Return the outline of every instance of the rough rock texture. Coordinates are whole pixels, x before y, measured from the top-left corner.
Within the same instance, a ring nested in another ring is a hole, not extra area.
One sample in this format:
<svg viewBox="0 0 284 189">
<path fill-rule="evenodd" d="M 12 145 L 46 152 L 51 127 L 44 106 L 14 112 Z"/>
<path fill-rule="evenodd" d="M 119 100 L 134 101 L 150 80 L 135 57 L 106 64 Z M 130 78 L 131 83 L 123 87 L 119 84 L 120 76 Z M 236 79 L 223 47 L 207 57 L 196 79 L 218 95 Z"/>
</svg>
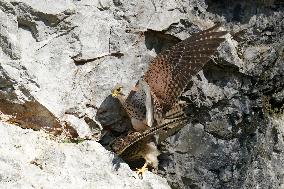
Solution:
<svg viewBox="0 0 284 189">
<path fill-rule="evenodd" d="M 50 140 L 48 135 L 44 133 L 31 130 L 25 130 L 6 124 L 0 123 L 1 140 L 0 147 L 1 158 L 0 159 L 0 187 L 3 188 L 55 188 L 111 188 L 115 185 L 118 188 L 133 188 L 140 189 L 148 188 L 159 189 L 170 188 L 166 180 L 149 172 L 145 175 L 143 180 L 135 178 L 135 173 L 131 171 L 127 164 L 122 162 L 110 152 L 106 150 L 98 143 L 94 141 L 85 141 L 79 144 L 71 143 L 62 143 Z"/>
<path fill-rule="evenodd" d="M 284 129 L 284 89 L 284 54 L 283 50 L 284 38 L 284 6 L 281 0 L 262 1 L 244 0 L 237 1 L 229 0 L 224 1 L 218 0 L 161 1 L 151 0 L 140 1 L 106 0 L 59 1 L 13 0 L 0 0 L 0 109 L 2 122 L 16 123 L 25 128 L 60 128 L 60 135 L 67 127 L 81 138 L 94 139 L 99 138 L 100 124 L 95 119 L 96 111 L 109 95 L 111 88 L 119 82 L 131 87 L 144 72 L 149 62 L 157 53 L 196 32 L 210 27 L 216 22 L 223 22 L 223 28 L 230 32 L 226 40 L 213 58 L 197 76 L 193 77 L 182 99 L 188 102 L 188 114 L 192 121 L 178 133 L 160 146 L 162 152 L 158 174 L 167 179 L 171 188 L 284 188 L 284 143 L 283 139 Z M 62 188 L 69 188 L 75 184 L 80 188 L 105 187 L 120 183 L 120 187 L 155 188 L 167 188 L 165 181 L 156 175 L 148 174 L 143 181 L 132 179 L 130 170 L 123 162 L 117 172 L 112 170 L 113 161 L 119 161 L 95 142 L 90 141 L 77 144 L 64 144 L 48 139 L 41 133 L 1 124 L 0 155 L 1 165 L 0 184 L 4 187 L 18 187 L 53 188 L 58 185 Z M 116 126 L 118 130 L 127 128 L 129 123 L 125 123 L 120 112 L 116 110 L 102 116 L 103 123 Z M 35 101 L 35 110 L 25 105 Z M 55 182 L 45 182 L 49 179 Z"/>
</svg>

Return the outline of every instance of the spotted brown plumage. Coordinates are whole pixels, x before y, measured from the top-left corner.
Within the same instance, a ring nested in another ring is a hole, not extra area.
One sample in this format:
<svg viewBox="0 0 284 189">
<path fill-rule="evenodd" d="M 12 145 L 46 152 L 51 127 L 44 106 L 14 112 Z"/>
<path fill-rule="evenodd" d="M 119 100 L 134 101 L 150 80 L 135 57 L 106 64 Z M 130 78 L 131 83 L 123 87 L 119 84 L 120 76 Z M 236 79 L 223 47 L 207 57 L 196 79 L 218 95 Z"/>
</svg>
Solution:
<svg viewBox="0 0 284 189">
<path fill-rule="evenodd" d="M 112 93 L 114 97 L 118 98 L 130 116 L 133 128 L 127 135 L 119 138 L 112 143 L 112 150 L 124 158 L 132 160 L 142 156 L 146 161 L 142 171 L 144 171 L 148 164 L 157 167 L 157 157 L 159 153 L 156 147 L 157 138 L 163 140 L 180 128 L 185 124 L 186 117 L 183 111 L 183 107 L 179 104 L 178 100 L 191 78 L 200 71 L 224 40 L 223 36 L 228 32 L 224 31 L 218 31 L 219 25 L 195 34 L 161 53 L 154 58 L 150 64 L 147 71 L 144 75 L 137 83 L 127 97 L 122 93 L 121 88 L 114 89 Z M 154 125 L 156 127 L 150 127 Z"/>
<path fill-rule="evenodd" d="M 125 108 L 128 113 L 131 116 L 129 117 L 134 117 L 137 119 L 141 120 L 145 119 L 146 111 L 145 102 L 146 96 L 145 91 L 141 90 L 138 89 L 138 85 L 136 85 L 137 90 L 132 90 L 129 94 L 125 100 Z"/>
<path fill-rule="evenodd" d="M 143 78 L 148 84 L 151 90 L 151 95 L 152 95 L 155 107 L 154 106 L 155 111 L 159 113 L 164 114 L 177 102 L 179 97 L 188 83 L 191 77 L 197 74 L 209 60 L 211 55 L 215 52 L 217 48 L 225 39 L 220 37 L 226 34 L 226 31 L 215 31 L 220 27 L 217 25 L 209 29 L 193 35 L 190 37 L 180 42 L 171 48 L 160 54 L 151 62 L 149 67 Z"/>
<path fill-rule="evenodd" d="M 184 113 L 182 108 L 172 113 L 171 113 L 167 119 L 166 119 L 160 124 L 143 132 L 132 131 L 127 134 L 127 136 L 120 137 L 115 140 L 111 145 L 111 149 L 117 154 L 120 155 L 132 153 L 135 154 L 137 149 L 133 150 L 130 149 L 130 147 L 138 148 L 137 147 L 132 145 L 139 143 L 145 140 L 147 141 L 153 136 L 158 133 L 160 134 L 162 132 L 167 132 L 172 129 L 178 124 L 183 125 L 187 119 L 186 115 Z M 127 149 L 128 153 L 126 151 Z"/>
<path fill-rule="evenodd" d="M 177 128 L 181 129 L 180 128 L 185 125 L 188 119 L 183 110 L 183 106 L 176 106 L 175 108 L 167 113 L 165 119 L 161 123 L 156 126 L 142 132 L 133 131 L 129 132 L 126 136 L 119 137 L 110 145 L 110 149 L 125 160 L 130 161 L 134 161 L 142 158 L 145 159 L 145 165 L 140 169 L 138 169 L 138 173 L 144 174 L 142 173 L 147 170 L 147 166 L 150 165 L 155 169 L 159 168 L 158 167 L 158 160 L 157 158 L 160 153 L 157 148 L 157 144 L 171 135 L 177 131 Z"/>
</svg>

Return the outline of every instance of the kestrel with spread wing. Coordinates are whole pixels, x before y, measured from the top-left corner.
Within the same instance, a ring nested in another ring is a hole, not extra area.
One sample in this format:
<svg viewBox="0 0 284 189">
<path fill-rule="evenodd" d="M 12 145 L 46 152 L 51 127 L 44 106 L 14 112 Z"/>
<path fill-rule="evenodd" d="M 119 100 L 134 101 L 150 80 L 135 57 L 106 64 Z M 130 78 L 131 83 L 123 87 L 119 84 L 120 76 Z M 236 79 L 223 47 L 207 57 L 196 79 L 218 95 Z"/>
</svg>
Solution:
<svg viewBox="0 0 284 189">
<path fill-rule="evenodd" d="M 147 71 L 144 75 L 137 83 L 127 96 L 123 92 L 123 86 L 117 85 L 112 91 L 112 96 L 118 98 L 124 108 L 130 117 L 133 128 L 126 136 L 116 139 L 112 144 L 112 150 L 122 157 L 130 160 L 144 158 L 146 161 L 145 165 L 138 171 L 142 172 L 146 170 L 148 164 L 157 169 L 158 163 L 157 157 L 159 154 L 155 142 L 157 137 L 166 136 L 165 133 L 172 134 L 174 130 L 180 126 L 185 124 L 186 117 L 183 111 L 182 105 L 179 105 L 179 99 L 190 80 L 192 76 L 196 75 L 200 71 L 224 40 L 223 36 L 228 32 L 219 30 L 219 24 L 213 27 L 195 34 L 159 54 L 151 62 Z"/>
</svg>

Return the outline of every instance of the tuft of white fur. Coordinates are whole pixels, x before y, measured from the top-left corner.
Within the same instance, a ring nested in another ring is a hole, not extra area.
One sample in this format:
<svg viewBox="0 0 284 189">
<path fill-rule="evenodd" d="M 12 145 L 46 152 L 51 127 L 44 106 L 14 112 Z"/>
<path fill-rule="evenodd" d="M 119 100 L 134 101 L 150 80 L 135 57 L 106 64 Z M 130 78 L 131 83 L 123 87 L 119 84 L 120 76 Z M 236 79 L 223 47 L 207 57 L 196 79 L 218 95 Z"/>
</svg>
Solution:
<svg viewBox="0 0 284 189">
<path fill-rule="evenodd" d="M 144 150 L 145 154 L 144 152 L 144 158 L 153 168 L 157 169 L 158 167 L 158 158 L 157 158 L 160 154 L 160 153 L 157 148 L 157 147 L 154 142 L 151 142 L 147 144 Z"/>
</svg>

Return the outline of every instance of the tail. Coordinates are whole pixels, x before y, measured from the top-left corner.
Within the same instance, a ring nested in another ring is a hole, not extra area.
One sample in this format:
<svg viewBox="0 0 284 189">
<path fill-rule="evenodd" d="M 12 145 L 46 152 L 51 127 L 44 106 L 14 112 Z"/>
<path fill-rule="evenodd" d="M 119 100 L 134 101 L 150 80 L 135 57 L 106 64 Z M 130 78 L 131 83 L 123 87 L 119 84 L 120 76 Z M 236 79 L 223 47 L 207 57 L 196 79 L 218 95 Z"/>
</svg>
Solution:
<svg viewBox="0 0 284 189">
<path fill-rule="evenodd" d="M 186 103 L 181 103 L 177 104 L 170 110 L 166 113 L 164 118 L 161 122 L 160 125 L 168 125 L 159 130 L 159 143 L 178 132 L 179 130 L 185 126 L 188 121 L 188 118 L 184 112 L 185 104 Z"/>
<path fill-rule="evenodd" d="M 127 149 L 138 142 L 145 139 L 149 137 L 153 137 L 154 135 L 158 135 L 159 141 L 157 142 L 160 142 L 164 140 L 168 137 L 174 134 L 184 126 L 185 126 L 188 121 L 188 118 L 183 111 L 185 105 L 184 104 L 180 104 L 175 106 L 173 106 L 175 107 L 166 113 L 166 117 L 155 127 L 149 129 L 143 132 L 144 133 L 134 132 L 130 133 L 126 136 L 117 140 L 112 143 L 112 148 L 116 154 L 120 155 Z"/>
</svg>

